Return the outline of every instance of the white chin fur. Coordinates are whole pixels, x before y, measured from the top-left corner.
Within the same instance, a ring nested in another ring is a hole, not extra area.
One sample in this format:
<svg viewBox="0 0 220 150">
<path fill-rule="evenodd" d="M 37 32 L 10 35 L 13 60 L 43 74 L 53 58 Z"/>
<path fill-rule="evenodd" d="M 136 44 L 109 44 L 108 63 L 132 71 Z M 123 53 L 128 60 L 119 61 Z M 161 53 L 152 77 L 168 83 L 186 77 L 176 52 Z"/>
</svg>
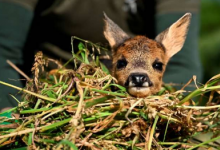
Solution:
<svg viewBox="0 0 220 150">
<path fill-rule="evenodd" d="M 138 97 L 145 97 L 149 95 L 150 93 L 150 88 L 148 87 L 129 87 L 128 89 L 128 93 L 133 96 Z"/>
</svg>

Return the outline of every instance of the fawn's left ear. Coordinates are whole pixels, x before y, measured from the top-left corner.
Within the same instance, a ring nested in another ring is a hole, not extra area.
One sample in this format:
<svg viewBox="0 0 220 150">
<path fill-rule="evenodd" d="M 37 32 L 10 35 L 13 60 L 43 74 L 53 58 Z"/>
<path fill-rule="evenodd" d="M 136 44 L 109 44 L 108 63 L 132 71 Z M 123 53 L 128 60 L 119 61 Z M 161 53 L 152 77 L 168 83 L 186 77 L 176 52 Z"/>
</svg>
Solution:
<svg viewBox="0 0 220 150">
<path fill-rule="evenodd" d="M 167 55 L 168 59 L 172 57 L 175 54 L 180 51 L 184 44 L 188 30 L 188 29 L 190 22 L 191 17 L 191 13 L 187 13 L 177 21 L 174 23 L 167 29 L 158 35 L 155 40 L 158 42 L 162 43 L 166 50 Z"/>
<path fill-rule="evenodd" d="M 108 17 L 104 12 L 104 24 L 105 22 L 104 33 L 105 37 L 108 41 L 110 45 L 113 49 L 117 47 L 128 39 L 130 38 L 121 28 L 110 19 Z"/>
</svg>

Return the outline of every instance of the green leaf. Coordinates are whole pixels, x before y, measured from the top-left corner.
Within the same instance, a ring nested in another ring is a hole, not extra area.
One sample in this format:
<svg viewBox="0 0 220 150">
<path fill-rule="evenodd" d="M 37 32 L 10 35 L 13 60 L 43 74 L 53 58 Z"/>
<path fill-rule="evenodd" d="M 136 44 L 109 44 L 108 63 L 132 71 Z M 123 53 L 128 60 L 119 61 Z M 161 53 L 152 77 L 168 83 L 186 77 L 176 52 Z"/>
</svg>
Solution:
<svg viewBox="0 0 220 150">
<path fill-rule="evenodd" d="M 127 91 L 126 88 L 120 85 L 116 84 L 109 84 L 109 85 L 103 88 L 102 90 L 104 90 L 110 87 L 110 86 L 114 86 L 118 88 L 123 92 L 126 92 Z M 118 91 L 119 91 L 119 90 L 118 89 Z"/>
<path fill-rule="evenodd" d="M 146 121 L 148 118 L 149 117 L 145 114 L 143 110 L 141 110 L 140 113 L 141 117 L 143 117 Z"/>
<path fill-rule="evenodd" d="M 52 129 L 56 129 L 56 128 L 61 126 L 67 123 L 72 119 L 70 118 L 63 120 L 52 124 L 44 127 L 39 131 L 42 132 Z"/>
<path fill-rule="evenodd" d="M 28 141 L 28 145 L 31 145 L 32 143 L 32 133 L 33 135 L 32 131 L 30 134 L 29 132 Z"/>
<path fill-rule="evenodd" d="M 47 91 L 46 94 L 48 97 L 52 98 L 56 98 L 55 94 L 53 94 L 55 93 L 51 91 Z"/>
<path fill-rule="evenodd" d="M 91 101 L 86 102 L 86 108 L 89 108 L 93 106 L 93 105 L 97 105 L 96 104 L 105 102 L 107 100 L 114 98 L 114 96 L 108 95 L 102 97 L 95 99 L 94 99 Z"/>
<path fill-rule="evenodd" d="M 85 47 L 83 43 L 81 41 L 78 45 L 78 49 L 81 50 L 83 50 L 84 52 Z"/>
<path fill-rule="evenodd" d="M 78 149 L 75 145 L 75 144 L 71 142 L 66 140 L 62 140 L 62 141 L 58 143 L 58 145 L 63 144 L 65 144 L 69 146 L 74 150 L 78 150 Z"/>
<path fill-rule="evenodd" d="M 86 58 L 84 51 L 80 51 L 80 53 L 84 63 L 85 63 L 85 56 Z"/>
<path fill-rule="evenodd" d="M 100 63 L 99 56 L 96 56 L 95 62 L 97 66 L 100 66 Z"/>
<path fill-rule="evenodd" d="M 110 74 L 110 72 L 106 66 L 102 63 L 100 62 L 101 69 L 107 74 Z"/>
</svg>

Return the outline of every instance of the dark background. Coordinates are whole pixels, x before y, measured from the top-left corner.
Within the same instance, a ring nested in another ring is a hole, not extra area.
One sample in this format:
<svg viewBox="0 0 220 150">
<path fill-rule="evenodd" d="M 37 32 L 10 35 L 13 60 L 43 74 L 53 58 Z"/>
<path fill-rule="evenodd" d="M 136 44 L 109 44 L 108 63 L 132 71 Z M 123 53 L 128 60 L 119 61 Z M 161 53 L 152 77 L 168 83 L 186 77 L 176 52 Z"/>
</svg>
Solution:
<svg viewBox="0 0 220 150">
<path fill-rule="evenodd" d="M 201 3 L 201 21 L 200 32 L 199 47 L 201 59 L 204 71 L 204 77 L 203 81 L 205 82 L 206 81 L 213 76 L 220 73 L 220 0 L 202 0 Z"/>
</svg>

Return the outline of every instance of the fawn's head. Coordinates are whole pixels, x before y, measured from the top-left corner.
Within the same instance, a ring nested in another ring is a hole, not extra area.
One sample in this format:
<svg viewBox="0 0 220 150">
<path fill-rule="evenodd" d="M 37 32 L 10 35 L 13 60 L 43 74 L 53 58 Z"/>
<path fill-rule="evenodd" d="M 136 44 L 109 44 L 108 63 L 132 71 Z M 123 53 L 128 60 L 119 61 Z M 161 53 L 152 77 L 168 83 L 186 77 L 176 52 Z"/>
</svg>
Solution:
<svg viewBox="0 0 220 150">
<path fill-rule="evenodd" d="M 180 51 L 183 45 L 184 44 L 190 21 L 191 15 L 190 13 L 186 13 L 186 14 L 173 24 L 167 29 L 161 33 L 153 40 L 148 38 L 144 36 L 136 36 L 131 38 L 116 24 L 104 14 L 104 20 L 105 24 L 104 33 L 105 37 L 108 41 L 112 49 L 112 66 L 112 75 L 118 80 L 119 84 L 125 86 L 130 94 L 136 97 L 144 97 L 157 92 L 160 90 L 162 83 L 162 78 L 167 64 L 170 58 L 179 51 Z"/>
</svg>

